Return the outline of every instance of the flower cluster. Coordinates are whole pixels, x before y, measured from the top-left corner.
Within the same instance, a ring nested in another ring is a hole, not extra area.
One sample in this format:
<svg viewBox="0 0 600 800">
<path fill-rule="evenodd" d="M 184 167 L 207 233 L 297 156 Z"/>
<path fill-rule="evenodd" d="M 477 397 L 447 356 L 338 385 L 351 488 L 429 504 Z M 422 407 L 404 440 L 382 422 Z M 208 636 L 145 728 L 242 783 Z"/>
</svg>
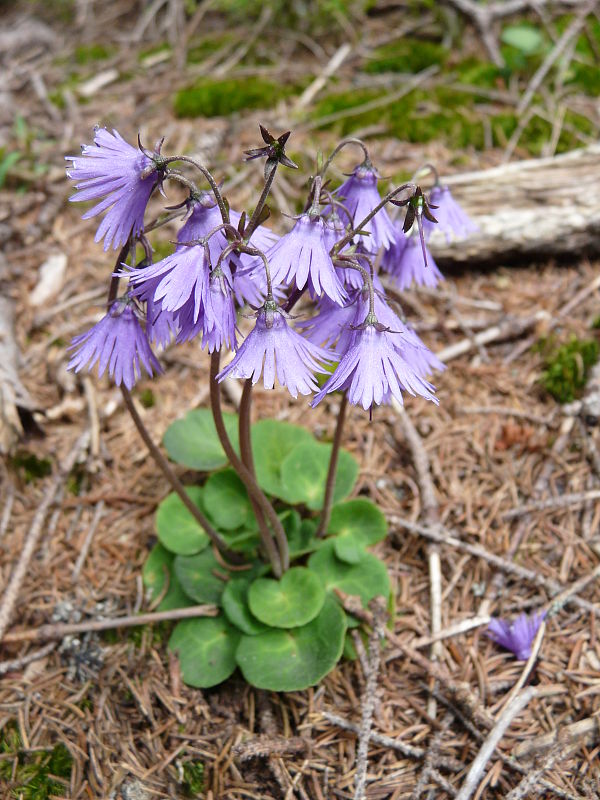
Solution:
<svg viewBox="0 0 600 800">
<path fill-rule="evenodd" d="M 112 292 L 108 313 L 94 328 L 73 340 L 70 367 L 76 370 L 98 363 L 100 375 L 107 371 L 116 383 L 131 389 L 143 366 L 150 375 L 161 369 L 151 347 L 197 339 L 211 354 L 228 347 L 235 355 L 217 377 L 263 379 L 265 388 L 274 388 L 275 379 L 293 395 L 315 393 L 313 407 L 331 392 L 346 391 L 348 402 L 367 408 L 394 400 L 401 403 L 405 392 L 437 402 L 429 378 L 442 364 L 394 309 L 378 273 L 378 264 L 398 290 L 415 283 L 434 287 L 442 278 L 425 242 L 436 220 L 447 235 L 468 233 L 472 224 L 453 200 L 447 188 L 435 186 L 428 201 L 419 187 L 407 183 L 382 200 L 378 188 L 379 176 L 367 157 L 333 193 L 321 185 L 322 174 L 313 181 L 309 203 L 289 233 L 279 238 L 262 224 L 267 215 L 264 203 L 278 166 L 296 167 L 285 155 L 286 133 L 278 139 L 263 131 L 268 147 L 249 152 L 251 158 L 266 156 L 265 190 L 252 216 L 230 210 L 216 182 L 203 166 L 195 165 L 209 182 L 211 191 L 202 191 L 169 164 L 182 159 L 162 157 L 159 144 L 153 152 L 129 144 L 115 131 L 96 129 L 93 145 L 82 147 L 82 155 L 67 158 L 73 163 L 67 173 L 78 189 L 70 200 L 99 202 L 83 218 L 107 212 L 96 233 L 96 241 L 104 240 L 104 248 L 123 248 L 112 283 L 127 280 L 126 293 L 117 299 Z M 151 194 L 167 180 L 177 180 L 189 189 L 189 198 L 179 206 L 183 221 L 173 254 L 152 264 L 150 245 L 144 235 L 144 216 Z M 403 192 L 410 198 L 396 201 L 417 219 L 418 234 L 408 234 L 389 214 L 385 205 Z M 293 327 L 289 310 L 306 293 L 316 304 L 316 314 Z M 242 341 L 237 312 L 246 304 L 254 309 L 254 327 Z M 124 263 L 134 255 L 137 241 L 143 244 L 147 257 L 134 267 Z M 320 391 L 315 373 L 329 373 Z"/>
</svg>

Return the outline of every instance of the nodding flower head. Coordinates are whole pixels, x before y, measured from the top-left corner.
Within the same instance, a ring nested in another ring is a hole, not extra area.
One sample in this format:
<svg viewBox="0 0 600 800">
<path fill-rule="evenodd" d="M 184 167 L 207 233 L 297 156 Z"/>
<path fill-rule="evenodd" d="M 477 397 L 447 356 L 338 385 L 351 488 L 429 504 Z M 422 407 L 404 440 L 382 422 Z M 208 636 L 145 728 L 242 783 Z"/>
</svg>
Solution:
<svg viewBox="0 0 600 800">
<path fill-rule="evenodd" d="M 162 372 L 160 365 L 152 351 L 146 334 L 139 321 L 140 313 L 131 298 L 125 297 L 113 302 L 107 314 L 87 332 L 73 339 L 69 349 L 74 351 L 67 368 L 79 372 L 88 362 L 90 371 L 97 361 L 99 377 L 107 371 L 117 386 L 123 384 L 130 390 L 141 375 L 142 365 L 151 378 L 154 372 Z"/>
<path fill-rule="evenodd" d="M 356 226 L 376 207 L 380 204 L 382 199 L 377 188 L 378 176 L 377 172 L 368 162 L 355 168 L 346 181 L 336 190 L 335 195 L 342 201 L 343 205 L 339 212 L 344 220 L 344 207 L 352 216 L 352 224 Z M 359 235 L 362 243 L 369 252 L 376 252 L 381 248 L 388 249 L 396 243 L 399 234 L 391 219 L 385 207 L 382 207 L 371 220 L 364 225 L 364 234 Z"/>
<path fill-rule="evenodd" d="M 332 362 L 333 358 L 329 352 L 307 341 L 288 325 L 284 312 L 272 301 L 267 300 L 261 309 L 256 312 L 256 324 L 239 349 L 232 361 L 217 377 L 220 381 L 229 376 L 236 378 L 251 379 L 254 385 L 262 376 L 265 389 L 274 389 L 276 375 L 279 385 L 286 386 L 292 397 L 297 397 L 298 393 L 306 395 L 318 389 L 313 372 L 323 372 L 323 362 Z"/>
<path fill-rule="evenodd" d="M 82 145 L 82 155 L 65 157 L 73 163 L 66 174 L 75 181 L 76 192 L 69 200 L 76 201 L 101 200 L 94 207 L 84 213 L 83 218 L 87 219 L 107 211 L 95 235 L 96 243 L 104 238 L 104 249 L 123 247 L 131 235 L 136 236 L 143 232 L 143 218 L 150 195 L 161 179 L 161 169 L 158 154 L 152 154 L 128 144 L 115 129 L 111 132 L 103 128 L 96 128 L 93 145 Z"/>
<path fill-rule="evenodd" d="M 433 393 L 434 388 L 418 374 L 404 357 L 401 350 L 395 346 L 395 337 L 400 337 L 402 333 L 390 331 L 377 320 L 374 314 L 368 313 L 363 323 L 356 327 L 353 342 L 339 363 L 336 369 L 312 402 L 314 408 L 327 394 L 336 391 L 347 391 L 348 403 L 360 405 L 367 411 L 374 405 L 389 402 L 390 395 L 403 405 L 403 391 L 437 402 Z"/>
</svg>

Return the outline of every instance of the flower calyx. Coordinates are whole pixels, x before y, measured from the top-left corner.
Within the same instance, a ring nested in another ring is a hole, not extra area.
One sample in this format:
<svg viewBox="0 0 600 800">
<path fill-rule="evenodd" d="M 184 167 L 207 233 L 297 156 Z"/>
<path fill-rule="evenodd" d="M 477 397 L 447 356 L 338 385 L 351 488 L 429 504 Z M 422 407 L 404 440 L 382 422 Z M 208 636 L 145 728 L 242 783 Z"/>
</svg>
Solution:
<svg viewBox="0 0 600 800">
<path fill-rule="evenodd" d="M 247 161 L 259 158 L 266 157 L 265 172 L 267 176 L 278 164 L 295 169 L 300 168 L 285 154 L 285 146 L 292 132 L 288 131 L 275 138 L 262 124 L 258 124 L 265 146 L 244 151 Z"/>
</svg>

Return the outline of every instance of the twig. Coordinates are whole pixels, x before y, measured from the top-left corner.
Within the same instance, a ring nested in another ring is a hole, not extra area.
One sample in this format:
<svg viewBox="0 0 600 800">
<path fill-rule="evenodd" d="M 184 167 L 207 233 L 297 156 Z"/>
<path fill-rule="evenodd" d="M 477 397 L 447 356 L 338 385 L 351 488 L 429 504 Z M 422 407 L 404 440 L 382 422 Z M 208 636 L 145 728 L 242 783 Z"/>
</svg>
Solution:
<svg viewBox="0 0 600 800">
<path fill-rule="evenodd" d="M 385 621 L 387 615 L 384 602 L 379 597 L 372 601 L 374 626 L 369 637 L 369 648 L 365 690 L 361 701 L 362 713 L 356 759 L 355 791 L 354 800 L 364 800 L 367 769 L 368 747 L 371 731 L 380 664 L 380 640 L 383 636 Z"/>
<path fill-rule="evenodd" d="M 425 749 L 407 744 L 400 740 L 371 731 L 369 734 L 369 740 L 375 743 L 397 751 L 408 757 L 419 759 L 425 757 Z M 321 716 L 334 725 L 344 730 L 353 732 L 359 735 L 360 729 L 359 725 L 330 712 L 322 711 Z"/>
<path fill-rule="evenodd" d="M 320 73 L 303 92 L 298 99 L 294 106 L 294 111 L 298 111 L 304 108 L 311 103 L 314 98 L 326 84 L 330 77 L 335 74 L 350 54 L 352 50 L 352 46 L 347 42 L 339 47 Z"/>
<path fill-rule="evenodd" d="M 551 51 L 546 57 L 532 78 L 526 90 L 517 107 L 516 112 L 518 116 L 521 116 L 529 105 L 533 97 L 551 68 L 568 46 L 578 35 L 584 26 L 586 17 L 594 8 L 597 4 L 597 0 L 589 0 L 580 10 L 575 18 L 565 30 Z"/>
<path fill-rule="evenodd" d="M 514 719 L 528 704 L 534 698 L 538 696 L 538 690 L 533 687 L 529 687 L 514 698 L 504 711 L 484 741 L 470 769 L 460 790 L 456 796 L 457 800 L 469 800 L 477 788 L 482 774 L 488 761 L 510 725 Z"/>
<path fill-rule="evenodd" d="M 0 641 L 2 641 L 14 608 L 22 582 L 25 576 L 31 559 L 40 538 L 46 516 L 56 497 L 60 488 L 67 478 L 77 461 L 82 451 L 89 445 L 89 432 L 85 431 L 77 440 L 49 486 L 36 512 L 24 542 L 16 565 L 7 586 L 0 605 Z"/>
<path fill-rule="evenodd" d="M 399 415 L 404 431 L 405 436 L 411 450 L 421 496 L 422 515 L 427 525 L 433 525 L 439 522 L 438 504 L 431 474 L 429 459 L 421 438 L 417 430 L 403 407 L 393 399 L 392 403 L 394 408 Z M 442 628 L 442 579 L 440 551 L 437 543 L 430 543 L 427 553 L 429 568 L 431 633 L 432 638 L 431 657 L 435 662 L 443 657 L 443 649 L 440 640 L 436 638 Z M 436 702 L 434 697 L 429 695 L 427 711 L 429 716 L 434 719 L 436 712 Z"/>
<path fill-rule="evenodd" d="M 160 622 L 201 617 L 208 617 L 217 616 L 219 610 L 215 605 L 204 604 L 158 612 L 152 612 L 109 619 L 89 620 L 77 623 L 66 623 L 46 624 L 37 628 L 21 631 L 11 632 L 5 635 L 2 641 L 6 643 L 11 643 L 25 641 L 37 641 L 61 639 L 67 635 L 139 626 Z"/>
<path fill-rule="evenodd" d="M 40 649 L 15 659 L 0 662 L 0 675 L 19 670 L 23 667 L 45 657 L 56 648 L 56 642 L 51 642 Z"/>
<path fill-rule="evenodd" d="M 500 570 L 516 576 L 544 588 L 552 595 L 556 595 L 568 589 L 555 580 L 544 577 L 538 573 L 492 553 L 481 546 L 462 541 L 444 528 L 440 526 L 429 528 L 392 515 L 389 523 L 398 525 L 412 533 L 466 552 L 475 557 L 483 559 Z M 563 601 L 572 603 L 600 618 L 600 606 L 585 600 L 572 593 Z"/>
<path fill-rule="evenodd" d="M 556 744 L 551 750 L 541 764 L 525 774 L 517 786 L 512 789 L 506 797 L 506 800 L 522 800 L 525 798 L 531 800 L 540 794 L 545 789 L 541 786 L 538 786 L 540 778 L 543 774 L 554 766 L 556 762 L 565 757 L 565 747 L 560 744 Z"/>
<path fill-rule="evenodd" d="M 307 132 L 346 118 L 359 115 L 365 112 L 385 107 L 396 102 L 408 94 L 429 78 L 439 71 L 439 67 L 435 64 L 423 70 L 410 78 L 404 86 L 396 92 L 391 93 L 359 105 L 326 115 L 296 127 L 296 132 Z"/>
<path fill-rule="evenodd" d="M 564 508 L 568 508 L 586 503 L 590 501 L 600 499 L 600 490 L 589 490 L 591 491 L 577 493 L 565 494 L 559 497 L 555 497 L 531 502 L 512 509 L 503 514 L 503 519 L 508 520 L 520 517 L 534 511 L 544 511 Z"/>
<path fill-rule="evenodd" d="M 548 318 L 548 311 L 540 310 L 530 317 L 522 318 L 508 318 L 484 331 L 478 333 L 472 338 L 467 338 L 445 348 L 436 354 L 441 361 L 447 362 L 468 352 L 476 346 L 487 344 L 494 341 L 504 340 L 518 337 L 531 328 L 535 327 L 538 323 Z"/>
<path fill-rule="evenodd" d="M 80 573 L 87 556 L 94 535 L 104 512 L 105 504 L 102 499 L 96 506 L 95 512 L 89 527 L 83 544 L 72 573 L 72 582 L 75 583 L 79 580 Z"/>
<path fill-rule="evenodd" d="M 456 636 L 487 624 L 490 622 L 490 615 L 484 615 L 464 620 L 454 625 L 440 631 L 434 635 L 422 637 L 411 642 L 411 646 L 417 648 L 425 647 L 430 645 L 436 641 L 439 641 Z"/>
<path fill-rule="evenodd" d="M 5 503 L 0 521 L 0 541 L 3 538 L 8 527 L 10 521 L 15 495 L 15 491 L 14 484 L 9 477 L 7 470 L 2 468 L 3 473 L 0 477 L 1 482 L 4 484 L 4 489 Z"/>
</svg>

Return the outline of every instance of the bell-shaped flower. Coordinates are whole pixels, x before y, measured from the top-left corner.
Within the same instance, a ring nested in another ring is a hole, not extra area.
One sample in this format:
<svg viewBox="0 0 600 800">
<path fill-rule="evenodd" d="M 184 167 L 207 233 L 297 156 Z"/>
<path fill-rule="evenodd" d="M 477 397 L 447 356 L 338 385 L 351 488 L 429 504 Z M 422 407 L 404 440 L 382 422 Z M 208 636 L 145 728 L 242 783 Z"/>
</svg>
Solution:
<svg viewBox="0 0 600 800">
<path fill-rule="evenodd" d="M 127 143 L 115 129 L 111 132 L 103 128 L 96 128 L 94 138 L 94 145 L 82 145 L 82 155 L 65 157 L 73 164 L 67 171 L 67 176 L 75 181 L 76 192 L 69 201 L 87 201 L 105 198 L 83 214 L 83 219 L 91 218 L 108 210 L 96 233 L 95 242 L 104 239 L 104 250 L 122 247 L 131 235 L 135 237 L 143 231 L 143 218 L 150 195 L 160 179 L 159 170 L 152 158 L 143 151 Z"/>
<path fill-rule="evenodd" d="M 346 297 L 346 293 L 336 271 L 328 251 L 324 221 L 320 216 L 305 213 L 298 218 L 292 231 L 285 235 L 266 253 L 269 263 L 273 285 L 296 283 L 297 289 L 303 289 L 307 284 L 312 297 L 326 294 L 334 303 L 343 304 Z M 257 263 L 253 271 L 262 270 L 262 262 Z"/>
<path fill-rule="evenodd" d="M 402 355 L 402 351 L 396 347 L 394 337 L 401 335 L 390 331 L 378 322 L 374 314 L 368 314 L 361 326 L 357 328 L 353 343 L 339 363 L 336 369 L 312 402 L 314 408 L 327 394 L 336 391 L 346 391 L 349 403 L 362 406 L 366 411 L 374 405 L 388 402 L 390 397 L 394 397 L 399 403 L 403 403 L 403 391 L 423 397 L 436 403 L 438 402 L 433 393 L 434 387 L 418 375 Z"/>
<path fill-rule="evenodd" d="M 376 207 L 380 204 L 382 199 L 377 188 L 378 176 L 377 172 L 368 162 L 356 167 L 348 179 L 334 192 L 342 201 L 344 206 L 352 216 L 352 221 L 355 228 Z M 360 237 L 364 246 L 370 251 L 376 252 L 381 248 L 388 249 L 394 245 L 398 237 L 398 232 L 385 207 L 382 207 L 370 221 L 365 224 L 363 230 L 370 235 Z"/>
<path fill-rule="evenodd" d="M 141 375 L 142 366 L 151 378 L 154 372 L 158 373 L 162 372 L 160 365 L 152 351 L 147 336 L 140 323 L 137 309 L 132 300 L 126 297 L 113 302 L 107 314 L 87 332 L 74 338 L 69 348 L 74 351 L 67 368 L 79 372 L 89 362 L 88 371 L 98 362 L 98 373 L 101 377 L 106 370 L 117 386 L 123 384 L 130 390 Z"/>
<path fill-rule="evenodd" d="M 527 660 L 531 654 L 532 645 L 535 638 L 545 616 L 545 612 L 535 613 L 530 617 L 523 613 L 511 622 L 498 618 L 491 620 L 487 630 L 488 635 L 497 643 L 506 649 L 512 651 L 518 660 Z"/>
<path fill-rule="evenodd" d="M 480 230 L 474 222 L 454 199 L 448 186 L 438 185 L 434 186 L 429 194 L 429 202 L 436 207 L 434 212 L 438 223 L 434 223 L 425 218 L 423 220 L 423 229 L 429 234 L 434 230 L 438 229 L 444 233 L 448 242 L 454 237 L 459 238 L 465 238 L 471 233 Z"/>
<path fill-rule="evenodd" d="M 406 237 L 406 244 L 401 250 L 397 261 L 388 260 L 386 267 L 396 286 L 402 291 L 414 284 L 435 288 L 444 278 L 426 245 L 420 241 L 419 237 L 416 233 Z M 426 250 L 427 265 L 423 252 L 423 246 Z"/>
<path fill-rule="evenodd" d="M 228 377 L 251 379 L 253 384 L 257 383 L 262 373 L 264 386 L 268 390 L 274 388 L 276 376 L 280 385 L 285 386 L 293 397 L 297 397 L 299 393 L 305 395 L 318 390 L 313 372 L 324 372 L 323 363 L 334 361 L 330 353 L 306 340 L 289 326 L 284 314 L 274 301 L 268 299 L 260 310 L 256 312 L 256 324 L 244 341 L 229 365 L 218 374 L 218 380 Z"/>
</svg>

